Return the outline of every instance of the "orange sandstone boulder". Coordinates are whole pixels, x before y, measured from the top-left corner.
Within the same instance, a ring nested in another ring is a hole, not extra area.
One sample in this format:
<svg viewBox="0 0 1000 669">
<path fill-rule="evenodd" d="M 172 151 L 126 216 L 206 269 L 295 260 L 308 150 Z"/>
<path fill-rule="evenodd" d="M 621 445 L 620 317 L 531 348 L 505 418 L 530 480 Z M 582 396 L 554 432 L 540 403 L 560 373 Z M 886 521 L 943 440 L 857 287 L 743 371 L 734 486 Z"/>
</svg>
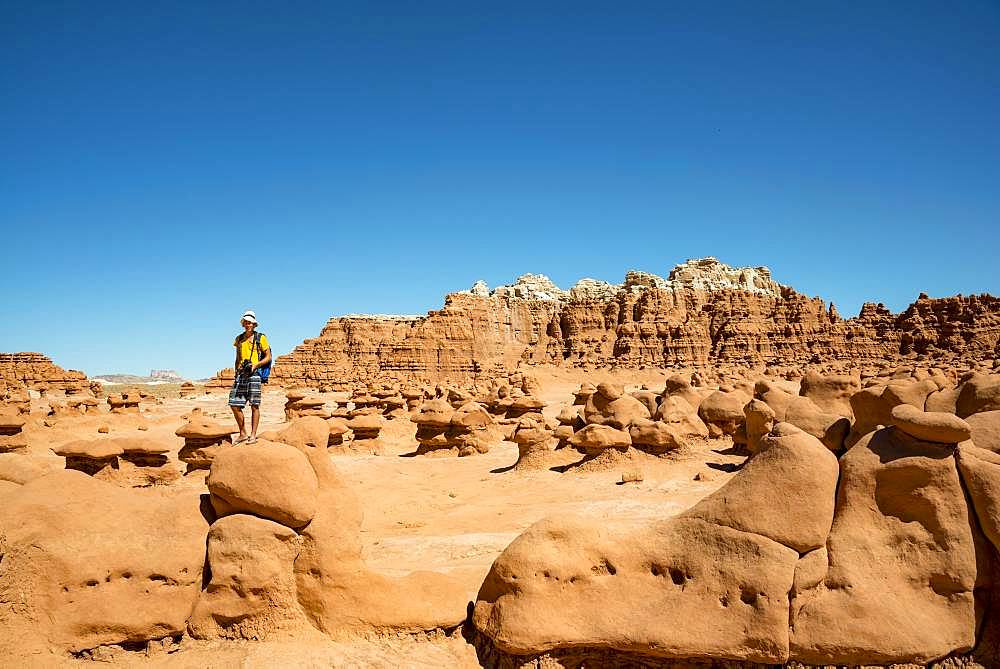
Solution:
<svg viewBox="0 0 1000 669">
<path fill-rule="evenodd" d="M 832 527 L 826 546 L 828 550 L 826 575 L 812 586 L 799 589 L 791 607 L 791 657 L 808 664 L 887 664 L 895 662 L 924 662 L 971 649 L 975 641 L 976 617 L 973 592 L 977 579 L 977 553 L 965 495 L 950 449 L 934 443 L 920 441 L 892 427 L 868 434 L 841 457 L 841 483 Z"/>
<path fill-rule="evenodd" d="M 976 446 L 985 449 L 996 452 L 1000 452 L 1000 410 L 986 411 L 973 414 L 967 417 L 964 421 L 971 427 L 971 437 Z"/>
<path fill-rule="evenodd" d="M 316 498 L 318 487 L 316 476 L 307 459 L 299 449 L 285 444 L 259 441 L 255 444 L 244 445 L 221 452 L 214 460 L 206 482 L 214 507 L 221 516 L 236 512 L 246 512 L 270 519 L 292 528 L 298 528 L 308 523 L 316 513 Z"/>
<path fill-rule="evenodd" d="M 588 424 L 606 425 L 620 430 L 625 429 L 636 419 L 646 419 L 650 418 L 650 412 L 646 405 L 630 395 L 625 395 L 623 389 L 619 386 L 607 383 L 600 383 L 585 405 L 584 414 L 585 419 Z"/>
<path fill-rule="evenodd" d="M 182 634 L 200 589 L 207 525 L 200 511 L 198 495 L 188 494 L 171 495 L 117 487 L 75 471 L 60 470 L 30 481 L 0 503 L 0 534 L 3 538 L 3 567 L 0 571 L 0 592 L 19 592 L 17 607 L 0 606 L 0 658 L 51 650 L 78 651 L 102 645 L 132 643 Z"/>
<path fill-rule="evenodd" d="M 680 517 L 650 523 L 623 519 L 612 525 L 590 517 L 558 517 L 541 520 L 516 539 L 494 563 L 478 595 L 472 622 L 504 652 L 525 655 L 566 647 L 636 651 L 653 657 L 680 658 L 705 657 L 778 663 L 789 660 L 788 593 L 792 590 L 799 553 L 790 546 L 806 549 L 823 544 L 832 516 L 838 466 L 833 455 L 814 438 L 791 426 L 778 426 L 767 447 L 720 490 Z M 790 505 L 782 495 L 787 488 L 796 502 Z"/>
<path fill-rule="evenodd" d="M 1000 374 L 975 374 L 961 386 L 956 403 L 956 412 L 959 417 L 964 418 L 980 412 L 1000 410 Z"/>
<path fill-rule="evenodd" d="M 704 499 L 681 517 L 700 519 L 767 537 L 801 553 L 821 547 L 825 543 L 832 522 L 839 471 L 837 459 L 819 440 L 789 423 L 778 423 L 770 433 L 763 437 L 760 452 L 750 459 L 738 474 L 721 489 Z"/>
<path fill-rule="evenodd" d="M 309 628 L 309 624 L 297 600 L 293 564 L 300 551 L 301 539 L 295 531 L 274 521 L 245 514 L 236 514 L 216 520 L 208 531 L 207 560 L 211 580 L 200 596 L 189 622 L 189 628 L 193 636 L 200 639 L 227 638 L 260 640 L 269 638 L 277 632 L 292 632 Z"/>
<path fill-rule="evenodd" d="M 902 404 L 893 408 L 892 412 L 893 424 L 908 435 L 923 441 L 947 444 L 955 444 L 968 440 L 972 434 L 970 425 L 965 421 L 952 414 L 935 412 L 926 412 L 916 408 L 909 404 Z"/>
<path fill-rule="evenodd" d="M 801 379 L 800 395 L 807 397 L 815 403 L 822 411 L 851 418 L 853 417 L 851 406 L 849 400 L 850 396 L 861 389 L 860 377 L 848 375 L 822 375 L 816 372 L 810 371 Z"/>
<path fill-rule="evenodd" d="M 752 398 L 743 391 L 736 390 L 731 392 L 716 391 L 704 399 L 699 406 L 698 413 L 709 429 L 709 436 L 716 438 L 726 435 L 733 436 L 744 423 L 745 418 L 743 408 Z"/>
</svg>

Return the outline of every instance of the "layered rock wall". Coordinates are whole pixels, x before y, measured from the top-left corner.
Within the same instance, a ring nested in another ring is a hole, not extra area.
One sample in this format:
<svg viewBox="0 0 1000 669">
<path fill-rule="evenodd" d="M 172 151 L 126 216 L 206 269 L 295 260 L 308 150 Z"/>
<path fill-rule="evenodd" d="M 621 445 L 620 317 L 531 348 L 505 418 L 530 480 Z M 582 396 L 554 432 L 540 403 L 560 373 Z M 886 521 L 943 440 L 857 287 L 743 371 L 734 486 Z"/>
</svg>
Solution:
<svg viewBox="0 0 1000 669">
<path fill-rule="evenodd" d="M 75 370 L 65 370 L 54 363 L 47 356 L 34 352 L 21 352 L 17 353 L 0 353 L 0 392 L 28 389 L 60 389 L 71 393 L 86 389 L 90 385 L 85 374 Z"/>
<path fill-rule="evenodd" d="M 702 367 L 721 363 L 753 366 L 845 360 L 884 360 L 912 353 L 934 357 L 993 358 L 1000 338 L 1000 299 L 989 295 L 929 299 L 924 295 L 897 316 L 880 304 L 865 304 L 857 318 L 844 320 L 820 298 L 809 298 L 773 281 L 767 268 L 732 268 L 710 257 L 677 265 L 667 279 L 641 272 L 629 272 L 621 286 L 586 278 L 565 292 L 542 275 L 525 275 L 514 284 L 490 290 L 480 281 L 472 289 L 447 295 L 444 308 L 422 317 L 349 316 L 330 319 L 317 338 L 306 340 L 291 353 L 276 359 L 274 376 L 277 382 L 331 387 L 376 378 L 439 380 L 467 380 L 508 372 L 521 362 L 592 366 Z"/>
</svg>

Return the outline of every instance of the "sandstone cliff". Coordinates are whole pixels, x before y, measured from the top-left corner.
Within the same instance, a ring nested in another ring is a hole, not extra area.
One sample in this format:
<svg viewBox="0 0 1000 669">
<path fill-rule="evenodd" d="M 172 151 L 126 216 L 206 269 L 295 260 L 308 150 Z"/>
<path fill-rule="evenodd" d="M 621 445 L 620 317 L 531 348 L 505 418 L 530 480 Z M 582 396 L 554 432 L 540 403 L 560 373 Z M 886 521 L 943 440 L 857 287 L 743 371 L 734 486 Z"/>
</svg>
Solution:
<svg viewBox="0 0 1000 669">
<path fill-rule="evenodd" d="M 65 370 L 52 362 L 48 357 L 36 352 L 20 352 L 18 353 L 0 353 L 0 393 L 28 389 L 46 390 L 51 389 L 59 389 L 71 393 L 78 392 L 91 388 L 85 374 L 75 370 Z"/>
<path fill-rule="evenodd" d="M 274 378 L 279 383 L 334 387 L 379 378 L 468 380 L 508 372 L 520 363 L 548 363 L 577 366 L 660 367 L 699 367 L 718 364 L 755 365 L 841 361 L 881 361 L 908 354 L 939 358 L 959 356 L 976 359 L 996 356 L 1000 331 L 1000 299 L 989 295 L 929 299 L 924 295 L 898 316 L 879 304 L 865 304 L 857 317 L 845 320 L 820 298 L 809 298 L 773 280 L 767 268 L 732 268 L 711 257 L 678 264 L 667 278 L 641 272 L 629 272 L 620 286 L 585 278 L 566 292 L 542 275 L 524 275 L 515 284 L 491 289 L 479 281 L 470 290 L 448 294 L 443 309 L 418 317 L 350 316 L 331 318 L 316 339 L 307 339 L 289 354 L 276 358 Z"/>
</svg>

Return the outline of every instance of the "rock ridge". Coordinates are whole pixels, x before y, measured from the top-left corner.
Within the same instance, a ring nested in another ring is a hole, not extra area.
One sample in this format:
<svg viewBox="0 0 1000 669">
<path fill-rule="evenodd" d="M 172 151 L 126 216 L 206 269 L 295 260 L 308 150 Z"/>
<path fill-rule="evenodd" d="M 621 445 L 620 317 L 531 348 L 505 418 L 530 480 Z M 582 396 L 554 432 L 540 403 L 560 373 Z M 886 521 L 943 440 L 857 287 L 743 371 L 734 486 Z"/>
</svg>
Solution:
<svg viewBox="0 0 1000 669">
<path fill-rule="evenodd" d="M 712 257 L 681 262 L 665 277 L 629 270 L 622 285 L 586 278 L 565 291 L 543 274 L 524 274 L 515 283 L 491 289 L 481 280 L 470 289 L 447 294 L 443 308 L 421 316 L 351 315 L 331 318 L 316 338 L 306 339 L 289 354 L 277 357 L 273 379 L 280 383 L 334 389 L 362 380 L 472 380 L 507 374 L 522 364 L 552 364 L 576 367 L 706 367 L 719 364 L 751 366 L 879 361 L 914 355 L 939 359 L 987 359 L 997 356 L 1000 337 L 1000 298 L 987 294 L 932 299 L 923 294 L 901 314 L 894 314 L 880 303 L 865 303 L 857 317 L 844 320 L 832 305 L 817 297 L 807 297 L 773 279 L 767 267 L 730 267 Z"/>
</svg>

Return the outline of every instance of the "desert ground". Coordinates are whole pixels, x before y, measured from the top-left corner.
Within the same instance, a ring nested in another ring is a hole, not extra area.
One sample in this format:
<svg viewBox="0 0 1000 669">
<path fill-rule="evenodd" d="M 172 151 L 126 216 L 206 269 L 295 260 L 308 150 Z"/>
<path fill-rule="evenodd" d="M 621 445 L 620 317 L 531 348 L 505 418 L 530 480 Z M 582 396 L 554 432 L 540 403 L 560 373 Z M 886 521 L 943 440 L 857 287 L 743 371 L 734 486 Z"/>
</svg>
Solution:
<svg viewBox="0 0 1000 669">
<path fill-rule="evenodd" d="M 775 537 L 798 550 L 799 562 L 837 548 L 828 540 L 835 487 L 851 484 L 837 470 L 835 454 L 864 452 L 878 435 L 897 440 L 910 469 L 890 468 L 867 474 L 894 491 L 891 504 L 877 490 L 862 544 L 838 555 L 880 555 L 889 563 L 903 559 L 913 592 L 881 603 L 898 616 L 901 602 L 935 611 L 937 594 L 925 601 L 921 570 L 955 569 L 947 609 L 960 621 L 961 578 L 987 584 L 993 563 L 989 482 L 995 457 L 966 439 L 967 460 L 976 457 L 983 480 L 970 479 L 971 508 L 983 514 L 963 536 L 960 522 L 949 538 L 934 539 L 935 525 L 953 505 L 946 479 L 932 485 L 920 469 L 937 467 L 973 429 L 954 412 L 978 414 L 978 444 L 995 447 L 995 375 L 901 366 L 861 377 L 827 372 L 785 379 L 732 370 L 714 375 L 703 370 L 585 370 L 539 365 L 480 386 L 399 384 L 334 392 L 272 386 L 263 391 L 259 442 L 233 445 L 236 429 L 224 388 L 196 386 L 101 387 L 92 399 L 55 390 L 22 394 L 20 404 L 7 404 L 5 425 L 21 424 L 0 457 L 6 553 L 0 574 L 8 623 L 36 620 L 39 593 L 55 585 L 71 593 L 75 557 L 46 554 L 74 550 L 74 540 L 50 536 L 61 524 L 81 519 L 81 508 L 98 518 L 87 536 L 100 543 L 96 558 L 125 566 L 98 570 L 112 587 L 117 572 L 141 571 L 164 528 L 138 525 L 121 537 L 99 517 L 129 514 L 102 502 L 115 488 L 154 505 L 188 501 L 200 533 L 234 519 L 254 519 L 301 543 L 326 509 L 337 523 L 357 512 L 356 546 L 346 589 L 379 591 L 333 601 L 358 607 L 357 619 L 332 616 L 343 629 L 324 628 L 322 612 L 309 625 L 298 610 L 309 605 L 300 582 L 297 606 L 278 585 L 285 579 L 261 537 L 209 535 L 200 601 L 169 634 L 101 618 L 89 610 L 57 611 L 38 638 L 5 640 L 3 666 L 85 666 L 88 662 L 167 667 L 318 666 L 356 667 L 609 666 L 699 666 L 748 666 L 765 654 L 758 641 L 729 643 L 713 637 L 686 640 L 691 650 L 666 652 L 615 639 L 565 643 L 510 639 L 480 612 L 496 606 L 497 575 L 535 558 L 558 574 L 559 552 L 546 559 L 545 539 L 520 558 L 515 547 L 560 518 L 579 530 L 543 530 L 566 545 L 567 556 L 611 540 L 607 553 L 637 551 L 655 576 L 661 542 L 692 516 Z M 940 654 L 960 631 L 960 623 L 937 639 L 900 632 L 915 666 L 990 666 L 970 654 L 976 638 Z M 306 453 L 321 482 L 317 505 L 293 531 L 267 518 L 295 527 L 300 479 L 295 469 L 256 472 L 255 454 L 288 453 L 306 462 L 296 448 Z M 683 589 L 699 570 L 712 569 L 713 541 L 672 537 L 688 554 L 668 575 Z M 235 455 L 252 485 L 242 501 L 212 480 Z M 633 607 L 641 612 L 645 595 L 626 584 L 620 601 L 601 601 L 600 589 L 585 597 L 615 619 Z M 97 500 L 67 509 L 45 484 L 64 472 L 56 485 L 80 486 Z M 556 607 L 570 592 L 538 590 L 530 607 Z M 17 551 L 17 531 L 39 535 L 38 553 Z M 868 654 L 888 665 L 881 636 L 868 647 L 843 653 Z M 280 494 L 276 506 L 252 499 L 270 485 Z M 837 507 L 847 526 L 858 522 L 842 496 Z M 129 603 L 127 593 L 114 591 L 110 616 Z M 980 565 L 962 577 L 973 543 Z M 752 564 L 770 543 L 737 558 Z M 155 629 L 164 626 L 162 612 L 145 612 Z M 597 533 L 574 549 L 574 532 Z M 883 397 L 881 408 L 863 408 L 872 394 Z M 683 611 L 679 614 L 704 621 L 705 610 Z M 161 460 L 130 458 L 130 447 Z M 453 431 L 458 419 L 479 431 Z M 766 616 L 768 604 L 754 604 L 755 615 Z M 990 635 L 979 626 L 980 653 Z M 717 660 L 704 652 L 722 642 Z M 520 585 L 503 597 L 521 597 Z"/>
<path fill-rule="evenodd" d="M 723 484 L 746 458 L 723 439 L 709 448 L 667 459 L 649 458 L 634 466 L 626 461 L 617 467 L 561 473 L 552 469 L 581 460 L 580 452 L 564 448 L 548 468 L 523 472 L 510 471 L 519 456 L 517 444 L 501 440 L 485 454 L 475 457 L 414 457 L 416 425 L 408 420 L 393 420 L 379 433 L 378 442 L 382 455 L 333 455 L 329 457 L 364 507 L 361 537 L 364 560 L 372 569 L 389 576 L 402 576 L 413 571 L 428 570 L 452 574 L 464 585 L 471 603 L 496 557 L 526 528 L 551 513 L 565 512 L 590 516 L 598 522 L 614 522 L 615 518 L 654 519 L 674 516 Z M 480 666 L 475 649 L 457 634 L 403 634 L 336 642 L 316 633 L 263 642 L 201 641 L 187 638 L 169 652 L 131 652 L 110 647 L 95 655 L 116 663 L 148 662 L 150 666 L 191 667 L 264 666 Z M 30 422 L 25 429 L 33 458 L 62 466 L 52 451 L 74 441 L 141 435 L 143 439 L 171 445 L 170 458 L 175 460 L 184 441 L 174 434 L 194 408 L 213 420 L 236 427 L 223 391 L 203 391 L 192 397 L 179 398 L 178 383 L 141 387 L 150 397 L 137 415 L 104 413 Z M 663 372 L 583 374 L 551 369 L 540 376 L 545 415 L 554 419 L 560 408 L 571 404 L 581 378 L 634 382 L 625 387 L 633 391 L 664 376 Z M 282 388 L 269 388 L 263 393 L 260 433 L 284 427 L 286 396 Z M 205 493 L 204 471 L 172 482 L 166 487 L 193 495 Z M 73 660 L 46 655 L 38 660 L 42 666 L 54 662 L 85 666 L 94 656 Z M 333 405 L 350 399 L 346 393 L 314 393 Z M 32 414 L 41 416 L 49 411 L 49 399 L 33 399 Z M 113 395 L 136 388 L 107 384 L 104 393 Z M 643 480 L 622 484 L 622 475 L 641 471 Z"/>
</svg>

